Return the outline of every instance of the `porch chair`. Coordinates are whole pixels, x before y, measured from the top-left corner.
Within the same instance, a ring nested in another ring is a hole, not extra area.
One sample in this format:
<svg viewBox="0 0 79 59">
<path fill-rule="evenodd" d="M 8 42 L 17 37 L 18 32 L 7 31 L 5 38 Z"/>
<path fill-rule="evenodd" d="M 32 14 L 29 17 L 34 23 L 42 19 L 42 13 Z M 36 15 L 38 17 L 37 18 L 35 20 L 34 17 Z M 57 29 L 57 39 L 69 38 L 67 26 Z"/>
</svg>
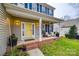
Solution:
<svg viewBox="0 0 79 59">
<path fill-rule="evenodd" d="M 54 32 L 51 32 L 51 36 L 55 37 L 55 36 Z"/>
<path fill-rule="evenodd" d="M 49 35 L 48 32 L 46 32 L 46 36 L 49 37 L 51 37 L 50 33 Z"/>
</svg>

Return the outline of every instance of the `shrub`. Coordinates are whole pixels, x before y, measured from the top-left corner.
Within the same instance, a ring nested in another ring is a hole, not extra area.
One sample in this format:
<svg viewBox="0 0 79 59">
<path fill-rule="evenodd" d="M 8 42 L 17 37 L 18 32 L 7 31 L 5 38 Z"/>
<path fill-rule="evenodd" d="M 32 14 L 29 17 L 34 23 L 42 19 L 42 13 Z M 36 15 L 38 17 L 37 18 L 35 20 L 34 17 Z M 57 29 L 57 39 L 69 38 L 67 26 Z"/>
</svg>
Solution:
<svg viewBox="0 0 79 59">
<path fill-rule="evenodd" d="M 65 34 L 65 38 L 66 36 L 68 39 L 69 35 L 70 34 Z"/>
<path fill-rule="evenodd" d="M 68 34 L 66 34 L 64 35 L 68 38 L 76 38 L 77 34 L 77 28 L 74 24 L 73 26 L 71 26 Z"/>
<path fill-rule="evenodd" d="M 18 50 L 19 46 L 16 47 L 14 47 L 10 50 L 5 53 L 5 56 L 28 56 L 27 52 L 25 51 L 23 51 L 19 49 Z"/>
<path fill-rule="evenodd" d="M 76 39 L 79 39 L 79 35 L 78 36 L 77 34 Z"/>
<path fill-rule="evenodd" d="M 77 28 L 74 24 L 73 27 L 72 25 L 69 31 L 69 38 L 76 38 L 77 32 Z"/>
</svg>

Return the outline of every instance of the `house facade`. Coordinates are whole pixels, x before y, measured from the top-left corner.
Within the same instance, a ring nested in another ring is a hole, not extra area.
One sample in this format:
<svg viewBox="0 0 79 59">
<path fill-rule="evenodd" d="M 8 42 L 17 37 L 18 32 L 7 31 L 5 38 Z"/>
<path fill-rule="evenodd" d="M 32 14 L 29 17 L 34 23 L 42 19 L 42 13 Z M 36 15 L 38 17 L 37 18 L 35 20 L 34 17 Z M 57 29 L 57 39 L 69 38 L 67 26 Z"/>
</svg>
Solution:
<svg viewBox="0 0 79 59">
<path fill-rule="evenodd" d="M 65 33 L 66 35 L 69 31 L 71 26 L 76 25 L 77 29 L 77 33 L 79 36 L 79 18 L 74 18 L 76 19 L 72 19 L 64 21 L 59 23 L 55 23 L 54 26 L 55 26 L 54 31 L 56 31 L 60 32 L 60 36 L 65 36 Z M 56 30 L 57 28 L 58 30 Z M 59 30 L 59 29 L 60 29 L 61 30 Z"/>
<path fill-rule="evenodd" d="M 55 8 L 45 3 L 10 3 L 12 4 L 8 3 L 3 3 L 5 4 L 0 4 L 0 55 L 3 55 L 5 53 L 7 46 L 8 37 L 12 34 L 14 34 L 19 38 L 17 39 L 21 41 L 22 39 L 23 41 L 28 39 L 31 40 L 29 39 L 33 39 L 37 40 L 42 41 L 42 36 L 43 38 L 42 31 L 42 30 L 46 30 L 44 31 L 49 33 L 52 32 L 53 32 L 53 24 L 59 22 L 63 20 L 53 17 L 54 16 L 54 12 Z"/>
</svg>

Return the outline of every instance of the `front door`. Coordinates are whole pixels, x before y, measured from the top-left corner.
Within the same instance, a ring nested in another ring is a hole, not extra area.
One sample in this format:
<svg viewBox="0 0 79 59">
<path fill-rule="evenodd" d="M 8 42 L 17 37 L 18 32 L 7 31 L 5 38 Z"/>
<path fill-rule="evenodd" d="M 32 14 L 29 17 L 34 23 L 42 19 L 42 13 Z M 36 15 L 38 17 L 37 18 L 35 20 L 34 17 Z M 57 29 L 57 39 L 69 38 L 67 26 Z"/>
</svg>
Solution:
<svg viewBox="0 0 79 59">
<path fill-rule="evenodd" d="M 21 39 L 24 40 L 28 39 L 35 38 L 35 23 L 27 22 L 21 22 Z"/>
</svg>

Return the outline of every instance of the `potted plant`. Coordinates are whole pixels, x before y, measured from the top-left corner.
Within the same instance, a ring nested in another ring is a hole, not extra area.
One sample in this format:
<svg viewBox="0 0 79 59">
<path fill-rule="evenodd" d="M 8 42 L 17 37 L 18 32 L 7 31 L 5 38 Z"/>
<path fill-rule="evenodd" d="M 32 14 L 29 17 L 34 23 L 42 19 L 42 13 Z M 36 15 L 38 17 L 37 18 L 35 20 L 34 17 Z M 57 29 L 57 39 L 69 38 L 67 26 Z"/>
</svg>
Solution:
<svg viewBox="0 0 79 59">
<path fill-rule="evenodd" d="M 79 35 L 76 35 L 76 39 L 79 39 Z"/>
<path fill-rule="evenodd" d="M 56 36 L 59 37 L 59 32 L 56 32 Z"/>
<path fill-rule="evenodd" d="M 18 43 L 17 42 L 18 38 L 14 35 L 16 34 L 11 34 L 13 35 L 9 36 L 9 41 L 8 45 L 13 47 L 14 46 Z"/>
</svg>

